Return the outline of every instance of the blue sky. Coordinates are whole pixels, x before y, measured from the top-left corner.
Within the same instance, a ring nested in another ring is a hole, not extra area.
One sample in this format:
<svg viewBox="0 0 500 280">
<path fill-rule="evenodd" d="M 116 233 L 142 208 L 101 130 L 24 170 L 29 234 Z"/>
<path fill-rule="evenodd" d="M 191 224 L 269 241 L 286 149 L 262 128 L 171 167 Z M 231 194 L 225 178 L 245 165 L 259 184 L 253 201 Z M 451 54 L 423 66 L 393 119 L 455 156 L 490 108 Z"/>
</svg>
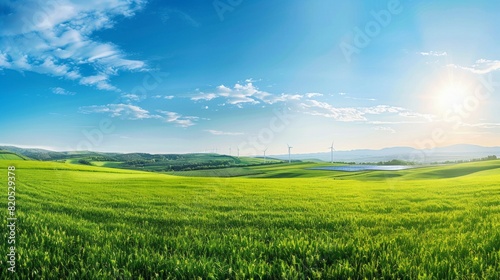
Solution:
<svg viewBox="0 0 500 280">
<path fill-rule="evenodd" d="M 55 150 L 83 150 L 127 152 L 178 153 L 215 151 L 228 154 L 259 155 L 267 148 L 267 154 L 285 154 L 289 143 L 295 153 L 326 152 L 334 139 L 337 150 L 406 146 L 425 148 L 463 143 L 492 146 L 500 144 L 500 113 L 498 109 L 500 80 L 500 39 L 498 15 L 500 8 L 498 1 L 348 1 L 326 1 L 202 0 L 184 1 L 106 0 L 102 1 L 40 0 L 17 1 L 0 0 L 0 75 L 1 95 L 0 144 L 47 148 Z"/>
</svg>

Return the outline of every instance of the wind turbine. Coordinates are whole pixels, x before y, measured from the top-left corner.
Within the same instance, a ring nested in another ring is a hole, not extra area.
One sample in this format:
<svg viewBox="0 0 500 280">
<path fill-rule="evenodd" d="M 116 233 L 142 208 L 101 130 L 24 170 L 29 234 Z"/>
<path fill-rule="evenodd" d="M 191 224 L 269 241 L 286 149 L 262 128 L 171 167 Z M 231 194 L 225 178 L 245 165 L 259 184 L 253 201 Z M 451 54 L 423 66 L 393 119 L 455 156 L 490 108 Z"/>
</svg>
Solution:
<svg viewBox="0 0 500 280">
<path fill-rule="evenodd" d="M 264 151 L 263 149 L 264 157 L 264 163 L 266 163 L 266 152 L 268 148 L 267 147 Z"/>
<path fill-rule="evenodd" d="M 233 148 L 229 147 L 229 156 L 232 156 L 232 149 Z"/>
<path fill-rule="evenodd" d="M 329 148 L 331 152 L 331 162 L 333 165 L 333 157 L 335 149 L 334 147 L 334 143 L 332 140 L 332 143 L 330 147 Z"/>
<path fill-rule="evenodd" d="M 237 156 L 239 159 L 239 151 L 240 151 L 239 147 L 237 147 Z"/>
<path fill-rule="evenodd" d="M 294 147 L 292 147 L 288 144 L 287 143 L 288 148 L 289 162 L 290 164 L 291 162 L 291 149 Z"/>
</svg>

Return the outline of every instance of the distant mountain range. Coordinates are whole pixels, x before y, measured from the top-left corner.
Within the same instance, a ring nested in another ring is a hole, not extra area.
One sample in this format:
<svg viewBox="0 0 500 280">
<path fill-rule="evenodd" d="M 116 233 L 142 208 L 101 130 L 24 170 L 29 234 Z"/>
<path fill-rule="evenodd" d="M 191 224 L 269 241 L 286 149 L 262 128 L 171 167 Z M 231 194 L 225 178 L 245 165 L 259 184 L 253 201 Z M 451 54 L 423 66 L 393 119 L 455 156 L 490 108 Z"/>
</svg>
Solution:
<svg viewBox="0 0 500 280">
<path fill-rule="evenodd" d="M 486 147 L 474 145 L 463 144 L 424 150 L 420 150 L 409 147 L 394 147 L 377 150 L 362 149 L 346 151 L 334 151 L 334 162 L 351 162 L 360 163 L 388 161 L 396 159 L 420 163 L 427 163 L 453 161 L 468 160 L 486 157 L 490 155 L 495 155 L 500 158 L 500 147 Z M 311 160 L 315 159 L 329 162 L 331 159 L 331 153 L 330 152 L 301 154 L 292 154 L 291 158 L 295 160 Z M 288 153 L 281 155 L 271 155 L 272 157 L 284 160 L 288 160 Z"/>
<path fill-rule="evenodd" d="M 486 147 L 474 145 L 463 144 L 424 150 L 420 150 L 409 147 L 394 147 L 377 150 L 362 149 L 346 151 L 334 151 L 334 162 L 341 162 L 370 163 L 385 161 L 389 161 L 395 159 L 419 163 L 427 163 L 453 161 L 468 160 L 482 158 L 492 155 L 495 155 L 500 158 L 500 147 Z M 6 150 L 32 159 L 41 160 L 54 160 L 95 156 L 105 156 L 114 158 L 116 160 L 140 160 L 163 155 L 152 155 L 144 153 L 131 153 L 127 154 L 80 151 L 62 152 L 58 152 L 40 149 L 21 148 L 12 146 L 0 146 L 0 150 Z M 292 154 L 292 160 L 317 160 L 329 162 L 331 158 L 330 152 L 325 152 L 321 153 Z M 267 157 L 284 160 L 288 160 L 288 154 L 270 155 Z"/>
</svg>

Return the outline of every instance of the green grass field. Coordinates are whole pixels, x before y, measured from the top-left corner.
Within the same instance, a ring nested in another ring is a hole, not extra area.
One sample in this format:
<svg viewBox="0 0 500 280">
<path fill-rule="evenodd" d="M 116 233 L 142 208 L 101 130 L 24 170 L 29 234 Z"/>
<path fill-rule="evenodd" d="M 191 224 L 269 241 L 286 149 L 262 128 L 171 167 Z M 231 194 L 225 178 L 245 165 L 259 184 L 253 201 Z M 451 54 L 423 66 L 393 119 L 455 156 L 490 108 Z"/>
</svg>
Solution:
<svg viewBox="0 0 500 280">
<path fill-rule="evenodd" d="M 3 242 L 1 279 L 91 279 L 354 279 L 500 279 L 500 161 L 494 161 L 413 169 L 395 172 L 342 172 L 306 170 L 315 163 L 263 166 L 226 171 L 244 177 L 232 178 L 179 176 L 63 163 L 27 161 L 9 159 L 0 161 L 0 181 L 7 193 L 7 166 L 16 165 L 17 271 L 13 276 L 6 269 L 7 241 Z M 3 239 L 7 240 L 7 199 L 4 195 Z"/>
</svg>

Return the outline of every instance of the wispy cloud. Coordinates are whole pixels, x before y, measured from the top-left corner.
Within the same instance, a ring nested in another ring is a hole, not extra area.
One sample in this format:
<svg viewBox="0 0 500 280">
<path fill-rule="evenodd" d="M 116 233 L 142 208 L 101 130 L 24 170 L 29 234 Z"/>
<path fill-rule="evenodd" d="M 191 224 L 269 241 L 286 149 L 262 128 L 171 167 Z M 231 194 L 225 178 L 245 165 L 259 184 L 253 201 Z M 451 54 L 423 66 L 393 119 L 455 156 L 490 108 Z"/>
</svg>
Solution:
<svg viewBox="0 0 500 280">
<path fill-rule="evenodd" d="M 204 100 L 208 101 L 218 97 L 217 94 L 213 93 L 205 93 L 201 92 L 196 95 L 192 97 L 191 96 L 191 100 L 195 101 Z"/>
<path fill-rule="evenodd" d="M 339 92 L 338 95 L 342 96 L 347 99 L 358 100 L 372 101 L 376 101 L 376 99 L 374 98 L 363 98 L 350 96 L 348 93 L 344 92 Z"/>
<path fill-rule="evenodd" d="M 382 126 L 377 126 L 373 128 L 374 130 L 387 132 L 392 133 L 396 133 L 396 132 L 393 128 Z"/>
<path fill-rule="evenodd" d="M 472 124 L 466 123 L 461 123 L 462 126 L 478 128 L 489 129 L 496 129 L 500 128 L 500 123 L 476 123 Z"/>
<path fill-rule="evenodd" d="M 244 133 L 240 132 L 228 132 L 216 130 L 206 130 L 204 131 L 208 132 L 213 135 L 220 135 L 233 136 L 244 135 Z"/>
<path fill-rule="evenodd" d="M 355 108 L 337 108 L 325 102 L 321 102 L 316 100 L 308 100 L 300 104 L 300 105 L 306 114 L 317 116 L 321 116 L 335 119 L 335 120 L 348 122 L 355 121 L 363 121 L 368 120 L 364 117 L 364 113 L 360 111 Z"/>
<path fill-rule="evenodd" d="M 400 113 L 407 112 L 408 110 L 404 108 L 400 107 L 384 105 L 376 105 L 378 106 L 369 107 L 365 107 L 357 108 L 364 114 L 373 114 L 392 113 Z"/>
<path fill-rule="evenodd" d="M 307 93 L 304 95 L 308 98 L 319 97 L 323 96 L 323 94 L 319 93 Z"/>
<path fill-rule="evenodd" d="M 372 101 L 376 101 L 376 99 L 374 98 L 362 98 L 347 96 L 345 96 L 346 99 L 359 100 Z"/>
<path fill-rule="evenodd" d="M 51 89 L 54 94 L 61 95 L 74 95 L 77 93 L 73 92 L 72 92 L 60 87 L 54 87 L 56 88 L 51 88 Z"/>
<path fill-rule="evenodd" d="M 185 116 L 181 114 L 176 112 L 159 110 L 155 111 L 159 114 L 152 114 L 147 110 L 135 105 L 127 104 L 109 104 L 107 105 L 98 105 L 81 107 L 80 112 L 85 114 L 98 113 L 103 113 L 109 115 L 110 117 L 114 117 L 131 120 L 157 119 L 167 123 L 171 123 L 181 127 L 189 127 L 195 125 L 195 122 L 201 118 L 194 116 Z"/>
<path fill-rule="evenodd" d="M 225 103 L 241 107 L 246 104 L 272 104 L 280 102 L 295 101 L 302 99 L 305 95 L 297 94 L 289 94 L 285 93 L 279 94 L 273 94 L 261 90 L 253 84 L 252 79 L 247 79 L 245 84 L 237 83 L 232 87 L 221 85 L 217 86 L 213 92 L 206 93 L 204 92 L 199 92 L 190 98 L 194 101 L 208 101 L 219 98 L 223 99 Z M 319 96 L 319 93 L 309 93 L 309 95 L 315 96 Z"/>
<path fill-rule="evenodd" d="M 471 66 L 462 66 L 454 64 L 449 64 L 448 67 L 465 70 L 476 74 L 486 74 L 500 69 L 500 60 L 493 60 L 479 59 Z"/>
<path fill-rule="evenodd" d="M 176 97 L 171 95 L 166 96 L 160 95 L 156 95 L 151 97 L 154 99 L 165 99 L 170 100 Z"/>
<path fill-rule="evenodd" d="M 96 31 L 113 27 L 114 23 L 113 19 L 118 16 L 130 17 L 145 4 L 145 0 L 98 0 L 80 1 L 60 0 L 54 1 L 29 0 L 25 1 L 10 1 L 6 4 L 11 12 L 0 16 L 1 27 L 0 35 L 0 68 L 15 70 L 22 72 L 27 71 L 79 81 L 83 85 L 94 86 L 101 90 L 119 91 L 110 82 L 110 77 L 121 71 L 135 71 L 146 70 L 145 62 L 125 58 L 125 53 L 112 43 L 100 42 L 92 38 L 92 34 Z"/>
<path fill-rule="evenodd" d="M 189 127 L 195 125 L 195 121 L 199 120 L 199 117 L 191 116 L 184 116 L 180 114 L 175 112 L 158 110 L 158 112 L 164 115 L 160 118 L 164 121 L 168 123 L 172 123 L 178 125 L 176 126 L 185 127 Z"/>
<path fill-rule="evenodd" d="M 264 91 L 260 91 L 257 87 L 254 86 L 252 82 L 248 82 L 245 84 L 236 83 L 233 88 L 229 88 L 223 85 L 217 86 L 217 91 L 218 95 L 226 98 L 228 103 L 233 105 L 246 103 L 255 104 L 261 103 L 262 100 L 271 95 L 271 94 Z"/>
<path fill-rule="evenodd" d="M 307 100 L 299 104 L 299 106 L 305 114 L 327 117 L 328 118 L 332 118 L 338 121 L 350 122 L 359 121 L 370 122 L 366 115 L 373 115 L 390 114 L 402 117 L 409 117 L 407 118 L 419 117 L 425 119 L 427 123 L 432 120 L 432 116 L 424 114 L 417 113 L 405 108 L 386 105 L 380 105 L 368 107 L 336 107 L 328 103 L 315 100 Z"/>
<path fill-rule="evenodd" d="M 128 93 L 130 94 L 123 94 L 122 97 L 123 98 L 128 101 L 137 101 L 141 100 L 141 97 L 135 94 L 134 94 Z"/>
<path fill-rule="evenodd" d="M 282 94 L 277 96 L 275 95 L 270 96 L 268 97 L 264 100 L 266 103 L 273 104 L 279 102 L 297 101 L 301 100 L 304 96 L 299 94 L 288 94 L 282 93 Z"/>
<path fill-rule="evenodd" d="M 136 120 L 154 118 L 158 118 L 158 116 L 149 114 L 150 112 L 137 106 L 128 104 L 109 104 L 107 105 L 98 105 L 81 107 L 80 112 L 85 114 L 96 113 L 104 113 L 109 115 L 112 117 L 119 117 L 125 119 Z"/>
<path fill-rule="evenodd" d="M 443 56 L 447 56 L 447 52 L 431 51 L 427 52 L 420 52 L 419 54 L 423 56 L 438 56 L 436 57 Z"/>
<path fill-rule="evenodd" d="M 97 87 L 98 89 L 103 90 L 117 91 L 118 89 L 114 86 L 109 83 L 109 75 L 103 74 L 98 74 L 100 75 L 96 75 L 84 77 L 80 77 L 80 84 L 84 85 L 93 86 Z"/>
</svg>

